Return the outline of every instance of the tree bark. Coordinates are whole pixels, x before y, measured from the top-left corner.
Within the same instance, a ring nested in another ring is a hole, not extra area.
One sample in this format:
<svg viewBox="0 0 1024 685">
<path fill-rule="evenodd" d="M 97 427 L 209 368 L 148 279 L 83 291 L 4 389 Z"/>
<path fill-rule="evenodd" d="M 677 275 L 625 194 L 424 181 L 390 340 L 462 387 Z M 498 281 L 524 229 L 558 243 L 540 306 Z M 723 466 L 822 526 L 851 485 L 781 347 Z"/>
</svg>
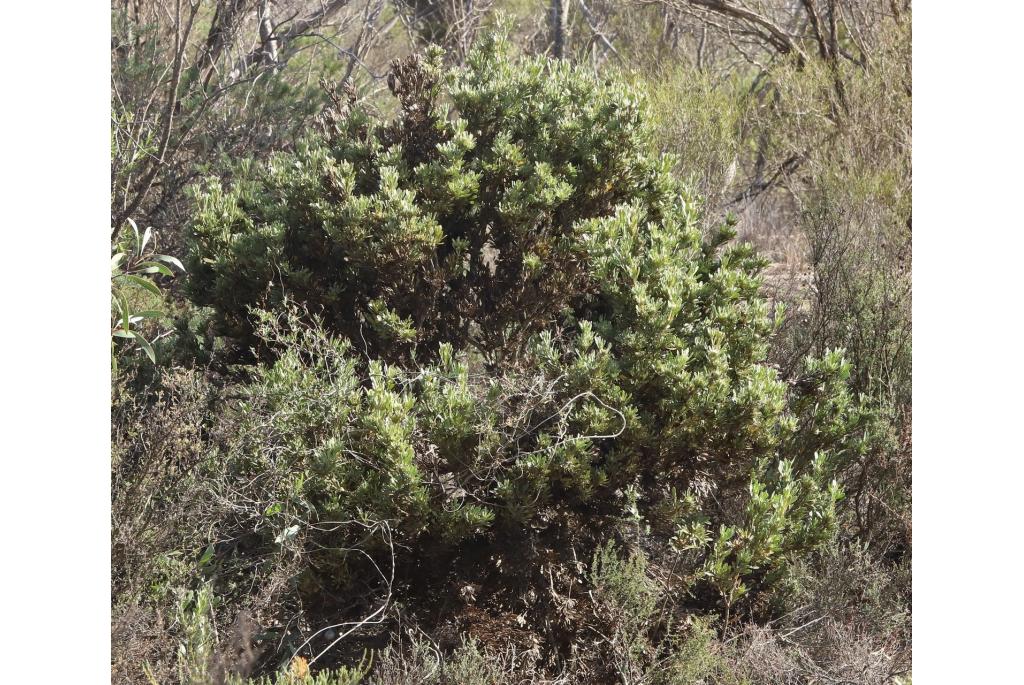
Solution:
<svg viewBox="0 0 1024 685">
<path fill-rule="evenodd" d="M 570 0 L 552 0 L 551 9 L 550 9 L 552 29 L 553 45 L 552 51 L 555 58 L 564 59 L 565 55 L 568 38 L 568 14 L 570 6 Z"/>
<path fill-rule="evenodd" d="M 269 4 L 268 0 L 262 0 L 260 8 L 259 25 L 259 31 L 262 47 L 263 45 L 263 58 L 264 64 L 271 66 L 276 65 L 278 58 L 278 40 L 274 32 L 274 25 L 270 15 Z"/>
<path fill-rule="evenodd" d="M 222 0 L 218 3 L 215 13 L 207 38 L 201 60 L 202 66 L 205 70 L 203 77 L 204 88 L 208 87 L 216 71 L 216 64 L 232 39 L 232 34 L 236 31 L 239 18 L 243 15 L 249 4 L 249 0 Z"/>
</svg>

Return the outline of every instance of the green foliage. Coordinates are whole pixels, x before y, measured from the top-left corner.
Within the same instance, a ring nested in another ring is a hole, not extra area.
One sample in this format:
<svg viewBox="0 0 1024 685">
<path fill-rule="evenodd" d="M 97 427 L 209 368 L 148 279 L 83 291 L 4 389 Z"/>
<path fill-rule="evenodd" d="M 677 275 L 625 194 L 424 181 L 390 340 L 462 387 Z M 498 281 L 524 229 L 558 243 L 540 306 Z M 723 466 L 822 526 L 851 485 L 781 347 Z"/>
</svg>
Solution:
<svg viewBox="0 0 1024 685">
<path fill-rule="evenodd" d="M 727 79 L 716 79 L 706 72 L 682 65 L 662 62 L 653 74 L 644 79 L 651 96 L 652 111 L 657 123 L 657 140 L 660 145 L 678 155 L 678 169 L 690 182 L 707 205 L 708 211 L 714 211 L 726 198 L 739 174 L 738 166 L 744 151 L 743 134 L 751 105 L 748 85 L 737 76 Z"/>
<path fill-rule="evenodd" d="M 477 642 L 472 640 L 466 640 L 459 648 L 441 671 L 444 678 L 443 682 L 458 683 L 466 685 L 489 685 L 503 680 L 503 674 L 492 656 L 485 653 Z"/>
<path fill-rule="evenodd" d="M 655 215 L 668 210 L 673 183 L 664 161 L 648 154 L 652 132 L 643 116 L 641 95 L 618 84 L 604 85 L 565 64 L 544 59 L 512 60 L 501 39 L 492 39 L 473 52 L 465 69 L 442 70 L 438 53 L 400 63 L 389 79 L 402 108 L 398 119 L 389 125 L 374 119 L 366 109 L 353 103 L 325 113 L 322 135 L 307 140 L 295 154 L 278 155 L 265 165 L 243 163 L 230 188 L 212 180 L 197 191 L 190 287 L 192 298 L 219 311 L 223 331 L 242 337 L 251 331 L 247 307 L 279 305 L 283 292 L 323 314 L 329 328 L 355 341 L 365 337 L 379 354 L 396 360 L 413 351 L 432 357 L 442 341 L 461 349 L 471 343 L 490 359 L 516 352 L 531 334 L 551 325 L 571 302 L 587 290 L 580 220 L 609 215 L 615 207 L 636 200 Z"/>
<path fill-rule="evenodd" d="M 163 229 L 165 242 L 176 252 L 185 238 L 180 229 L 191 208 L 183 191 L 191 181 L 230 158 L 261 154 L 291 144 L 305 131 L 326 99 L 318 79 L 336 80 L 345 68 L 333 50 L 324 50 L 326 36 L 298 36 L 288 42 L 277 66 L 257 60 L 245 67 L 240 59 L 259 37 L 259 22 L 252 21 L 250 3 L 225 6 L 218 2 L 199 2 L 167 8 L 120 2 L 111 5 L 111 216 L 120 223 L 127 214 Z M 294 10 L 304 12 L 311 2 Z M 289 21 L 275 14 L 274 21 Z M 181 72 L 174 66 L 181 57 Z"/>
<path fill-rule="evenodd" d="M 835 522 L 835 503 L 842 497 L 838 485 L 834 480 L 824 487 L 827 472 L 825 459 L 819 455 L 814 461 L 810 472 L 795 478 L 791 461 L 780 461 L 772 486 L 766 485 L 756 472 L 752 479 L 743 521 L 739 526 L 721 525 L 715 538 L 698 520 L 681 527 L 674 540 L 684 549 L 700 548 L 712 542 L 700 573 L 720 592 L 728 613 L 735 602 L 747 594 L 750 589 L 744 580 L 758 573 L 763 581 L 764 572 L 778 577 L 793 553 L 815 549 L 828 541 Z"/>
<path fill-rule="evenodd" d="M 718 641 L 716 633 L 706 618 L 696 617 L 691 622 L 686 631 L 673 636 L 669 642 L 669 656 L 649 671 L 652 681 L 658 685 L 685 685 L 711 683 L 718 685 L 746 685 L 752 681 L 744 676 L 731 657 L 727 646 Z"/>
<path fill-rule="evenodd" d="M 610 541 L 595 551 L 589 579 L 594 588 L 596 602 L 615 632 L 611 637 L 613 648 L 620 665 L 642 662 L 645 656 L 652 648 L 647 633 L 653 626 L 653 618 L 660 593 L 656 584 L 648 577 L 646 560 L 642 553 L 634 552 L 626 556 L 619 556 L 614 544 Z"/>
<path fill-rule="evenodd" d="M 437 437 L 441 456 L 448 455 L 446 439 L 465 438 L 476 417 L 452 414 L 470 409 L 465 391 L 465 368 L 454 364 L 449 357 L 437 369 L 425 370 L 419 383 L 414 385 L 408 374 L 394 366 L 371 361 L 360 376 L 348 342 L 326 335 L 322 328 L 306 326 L 293 314 L 280 320 L 263 313 L 260 333 L 267 342 L 283 350 L 274 365 L 259 368 L 241 409 L 242 420 L 236 458 L 243 473 L 280 473 L 280 486 L 267 505 L 277 521 L 291 521 L 290 516 L 314 517 L 325 520 L 394 521 L 402 534 L 412 538 L 426 532 L 454 541 L 484 530 L 494 519 L 493 511 L 431 486 L 433 480 L 417 456 L 422 431 Z"/>
<path fill-rule="evenodd" d="M 118 339 L 137 344 L 155 365 L 156 356 L 151 342 L 142 331 L 140 327 L 143 321 L 164 318 L 166 313 L 152 307 L 160 307 L 162 303 L 162 291 L 154 279 L 159 276 L 174 276 L 171 266 L 183 271 L 184 267 L 177 258 L 152 252 L 151 243 L 153 236 L 152 228 L 148 228 L 141 235 L 135 222 L 129 219 L 131 232 L 124 231 L 124 237 L 112 248 L 111 267 L 111 337 L 112 362 L 116 376 L 117 364 L 116 356 Z"/>
<path fill-rule="evenodd" d="M 216 646 L 213 620 L 214 602 L 215 597 L 210 585 L 204 585 L 195 591 L 182 593 L 179 599 L 176 616 L 182 634 L 177 653 L 177 668 L 178 682 L 182 685 L 207 685 Z"/>
<path fill-rule="evenodd" d="M 743 586 L 738 578 L 779 564 L 785 555 L 815 548 L 831 528 L 829 468 L 861 451 L 868 418 L 845 384 L 850 369 L 837 352 L 808 362 L 807 377 L 790 389 L 765 362 L 775 319 L 759 292 L 762 261 L 747 244 L 728 244 L 735 233 L 729 224 L 702 239 L 698 205 L 670 173 L 671 159 L 653 154 L 642 97 L 624 86 L 600 83 L 562 63 L 507 58 L 499 38 L 474 51 L 466 68 L 443 71 L 437 57 L 397 64 L 391 80 L 403 110 L 396 123 L 381 125 L 358 107 L 326 118 L 327 133 L 262 166 L 244 162 L 231 189 L 212 184 L 199 193 L 189 292 L 218 311 L 223 325 L 276 356 L 272 364 L 255 368 L 241 413 L 243 438 L 233 452 L 240 474 L 279 473 L 265 506 L 285 509 L 273 534 L 318 521 L 391 522 L 402 544 L 453 543 L 503 527 L 528 526 L 548 506 L 580 510 L 611 501 L 615 490 L 640 482 L 645 506 L 658 507 L 667 490 L 685 491 L 711 479 L 725 496 L 749 500 L 743 522 L 721 517 L 719 542 L 707 549 L 710 576 L 733 600 Z M 770 485 L 758 473 L 779 463 L 782 483 Z M 285 315 L 253 312 L 255 303 L 279 306 Z M 748 493 L 738 487 L 756 472 Z M 269 301 L 258 295 L 272 282 Z"/>
</svg>

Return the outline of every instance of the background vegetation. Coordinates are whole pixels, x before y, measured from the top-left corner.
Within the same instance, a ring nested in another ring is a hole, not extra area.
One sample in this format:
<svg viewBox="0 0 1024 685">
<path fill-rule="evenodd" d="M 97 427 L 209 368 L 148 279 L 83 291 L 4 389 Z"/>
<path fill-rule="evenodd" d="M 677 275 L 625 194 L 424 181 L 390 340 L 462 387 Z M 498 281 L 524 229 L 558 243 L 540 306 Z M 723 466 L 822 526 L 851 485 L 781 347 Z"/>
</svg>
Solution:
<svg viewBox="0 0 1024 685">
<path fill-rule="evenodd" d="M 119 0 L 111 4 L 112 679 L 140 683 L 882 683 L 910 681 L 911 163 L 910 4 L 864 0 L 554 0 L 549 2 L 434 0 Z"/>
</svg>

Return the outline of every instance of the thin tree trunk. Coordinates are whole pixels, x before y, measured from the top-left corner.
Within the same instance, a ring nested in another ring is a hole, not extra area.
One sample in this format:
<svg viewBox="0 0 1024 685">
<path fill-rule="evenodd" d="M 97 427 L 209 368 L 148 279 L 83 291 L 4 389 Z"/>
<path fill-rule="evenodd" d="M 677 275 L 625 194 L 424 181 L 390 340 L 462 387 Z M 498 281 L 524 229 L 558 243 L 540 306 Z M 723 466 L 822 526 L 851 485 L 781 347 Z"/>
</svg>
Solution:
<svg viewBox="0 0 1024 685">
<path fill-rule="evenodd" d="M 227 47 L 234 39 L 234 34 L 237 29 L 237 24 L 249 4 L 248 0 L 222 0 L 218 4 L 207 38 L 203 56 L 200 61 L 202 67 L 206 70 L 203 76 L 203 87 L 208 88 L 216 72 L 216 64 Z"/>
<path fill-rule="evenodd" d="M 566 49 L 568 38 L 568 14 L 570 6 L 570 0 L 552 0 L 551 9 L 551 18 L 553 42 L 553 57 L 560 59 L 565 58 Z"/>
<path fill-rule="evenodd" d="M 263 58 L 264 64 L 271 66 L 276 65 L 278 57 L 278 41 L 274 33 L 274 25 L 270 15 L 269 4 L 268 0 L 263 0 L 260 7 L 259 26 L 259 31 L 262 47 L 263 45 Z"/>
<path fill-rule="evenodd" d="M 700 39 L 697 47 L 696 62 L 697 69 L 700 71 L 704 71 L 705 67 L 705 53 L 707 34 L 707 26 L 702 26 Z"/>
</svg>

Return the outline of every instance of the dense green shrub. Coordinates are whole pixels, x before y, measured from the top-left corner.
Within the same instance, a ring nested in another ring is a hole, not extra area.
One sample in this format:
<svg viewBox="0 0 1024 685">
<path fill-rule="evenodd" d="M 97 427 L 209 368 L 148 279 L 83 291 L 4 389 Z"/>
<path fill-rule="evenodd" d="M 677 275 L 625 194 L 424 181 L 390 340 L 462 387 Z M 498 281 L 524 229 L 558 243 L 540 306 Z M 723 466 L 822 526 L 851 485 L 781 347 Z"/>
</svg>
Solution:
<svg viewBox="0 0 1024 685">
<path fill-rule="evenodd" d="M 614 490 L 638 482 L 654 504 L 667 490 L 742 494 L 752 470 L 757 473 L 746 518 L 768 517 L 767 529 L 724 526 L 732 515 L 718 516 L 699 545 L 754 569 L 785 551 L 816 545 L 830 521 L 829 464 L 858 453 L 866 418 L 844 384 L 851 370 L 837 352 L 808 362 L 804 380 L 789 388 L 764 361 L 775 319 L 758 293 L 761 261 L 747 245 L 728 245 L 730 226 L 702 240 L 697 206 L 670 173 L 671 160 L 653 153 L 642 95 L 620 85 L 600 83 L 563 63 L 509 58 L 501 41 L 492 39 L 472 55 L 466 69 L 441 70 L 437 57 L 397 64 L 389 80 L 402 105 L 398 121 L 384 125 L 354 106 L 326 116 L 326 133 L 265 165 L 243 164 L 231 188 L 212 183 L 198 194 L 189 292 L 218 311 L 224 330 L 254 340 L 251 306 L 281 307 L 286 296 L 298 300 L 323 326 L 263 319 L 262 346 L 280 351 L 276 363 L 258 370 L 247 407 L 250 469 L 283 468 L 299 480 L 298 497 L 319 517 L 395 521 L 404 536 L 457 539 L 486 530 L 493 520 L 520 526 L 546 507 L 601 507 Z M 785 459 L 781 478 L 770 464 Z M 485 373 L 469 372 L 481 360 Z"/>
<path fill-rule="evenodd" d="M 294 155 L 280 155 L 264 166 L 244 164 L 229 189 L 214 180 L 197 195 L 191 296 L 221 312 L 224 330 L 240 336 L 248 331 L 247 307 L 280 301 L 282 291 L 322 311 L 328 327 L 354 340 L 367 339 L 378 354 L 394 358 L 404 349 L 434 355 L 441 341 L 461 349 L 469 342 L 490 358 L 516 350 L 535 332 L 557 323 L 564 309 L 575 307 L 595 288 L 593 269 L 588 267 L 586 219 L 606 217 L 635 204 L 634 219 L 659 222 L 666 216 L 681 224 L 669 241 L 696 242 L 683 228 L 688 219 L 666 161 L 650 154 L 651 127 L 641 115 L 640 96 L 617 84 L 600 84 L 567 65 L 540 59 L 515 61 L 499 56 L 503 43 L 492 41 L 471 55 L 469 68 L 442 72 L 439 55 L 404 61 L 393 69 L 389 82 L 402 107 L 398 120 L 387 125 L 361 107 L 344 104 L 324 117 L 325 134 L 311 139 Z"/>
</svg>

